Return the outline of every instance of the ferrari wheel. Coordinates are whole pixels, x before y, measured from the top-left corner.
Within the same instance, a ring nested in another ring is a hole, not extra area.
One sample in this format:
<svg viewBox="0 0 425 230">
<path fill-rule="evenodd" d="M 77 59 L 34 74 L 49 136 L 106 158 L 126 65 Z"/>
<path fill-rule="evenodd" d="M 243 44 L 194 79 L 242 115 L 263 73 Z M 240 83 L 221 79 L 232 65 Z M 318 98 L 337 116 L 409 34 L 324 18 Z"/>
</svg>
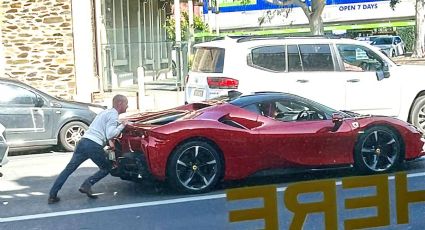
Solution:
<svg viewBox="0 0 425 230">
<path fill-rule="evenodd" d="M 410 122 L 414 125 L 423 133 L 425 133 L 425 96 L 419 96 L 414 102 L 410 115 Z"/>
<path fill-rule="evenodd" d="M 368 173 L 382 172 L 386 172 L 391 170 L 395 168 L 399 164 L 401 153 L 401 144 L 399 139 L 397 135 L 390 129 L 386 127 L 380 126 L 376 126 L 366 130 L 360 137 L 356 145 L 355 153 L 354 157 L 355 161 L 355 166 L 362 171 Z"/>
<path fill-rule="evenodd" d="M 180 146 L 174 151 L 172 156 L 171 156 L 167 172 L 170 185 L 177 190 L 188 193 L 202 193 L 211 190 L 217 183 L 220 178 L 222 170 L 222 165 L 220 156 L 216 149 L 206 142 L 200 141 L 191 141 Z"/>
</svg>

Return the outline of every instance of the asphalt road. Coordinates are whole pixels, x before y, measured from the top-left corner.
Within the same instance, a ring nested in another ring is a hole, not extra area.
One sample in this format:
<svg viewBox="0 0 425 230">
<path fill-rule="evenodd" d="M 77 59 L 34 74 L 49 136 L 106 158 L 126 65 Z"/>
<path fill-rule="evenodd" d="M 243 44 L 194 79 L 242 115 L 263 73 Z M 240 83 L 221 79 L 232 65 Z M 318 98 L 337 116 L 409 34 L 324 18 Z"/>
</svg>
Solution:
<svg viewBox="0 0 425 230">
<path fill-rule="evenodd" d="M 375 187 L 371 187 L 347 190 L 342 188 L 340 181 L 357 174 L 351 169 L 322 170 L 298 173 L 276 172 L 256 176 L 246 180 L 225 183 L 211 193 L 199 195 L 183 195 L 175 193 L 162 183 L 146 182 L 141 184 L 125 181 L 109 176 L 94 186 L 93 190 L 99 193 L 99 199 L 92 200 L 77 191 L 80 184 L 97 169 L 92 162 L 87 161 L 70 177 L 60 192 L 61 201 L 57 204 L 47 205 L 47 194 L 55 178 L 71 157 L 71 153 L 48 153 L 10 157 L 10 163 L 0 170 L 5 175 L 0 178 L 0 230 L 39 229 L 175 229 L 253 229 L 264 228 L 264 220 L 229 223 L 229 211 L 248 208 L 263 207 L 262 199 L 228 202 L 226 198 L 225 189 L 240 188 L 261 185 L 275 185 L 277 189 L 277 198 L 279 229 L 288 229 L 294 215 L 284 205 L 283 199 L 287 185 L 292 186 L 296 182 L 325 179 L 336 180 L 338 229 L 344 229 L 344 221 L 355 218 L 375 216 L 377 212 L 374 208 L 347 210 L 344 205 L 344 200 L 357 197 L 373 196 L 376 192 Z M 391 225 L 377 229 L 422 229 L 425 224 L 425 202 L 409 204 L 410 217 L 409 224 L 397 225 L 394 174 L 388 176 Z M 417 161 L 408 163 L 405 169 L 408 175 L 408 191 L 425 190 L 425 158 Z M 308 215 L 302 229 L 325 229 L 323 213 Z M 323 199 L 322 193 L 303 194 L 299 198 L 300 202 L 317 202 Z"/>
</svg>

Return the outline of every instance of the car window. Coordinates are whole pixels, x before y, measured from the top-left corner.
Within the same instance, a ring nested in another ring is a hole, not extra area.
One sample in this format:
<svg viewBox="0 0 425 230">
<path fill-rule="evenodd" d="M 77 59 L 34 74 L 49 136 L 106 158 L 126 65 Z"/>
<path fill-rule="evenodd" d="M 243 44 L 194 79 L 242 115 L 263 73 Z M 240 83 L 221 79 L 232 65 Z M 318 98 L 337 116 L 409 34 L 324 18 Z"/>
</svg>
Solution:
<svg viewBox="0 0 425 230">
<path fill-rule="evenodd" d="M 243 107 L 245 109 L 251 112 L 253 112 L 257 114 L 261 114 L 261 112 L 258 104 L 250 104 L 250 105 Z"/>
<path fill-rule="evenodd" d="M 395 42 L 398 43 L 396 44 L 401 43 L 401 38 L 399 37 L 395 37 Z"/>
<path fill-rule="evenodd" d="M 275 119 L 281 121 L 297 121 L 326 120 L 326 116 L 324 112 L 310 104 L 305 101 L 296 100 L 292 100 L 288 99 L 289 100 L 280 100 L 275 102 L 276 106 Z"/>
<path fill-rule="evenodd" d="M 288 71 L 303 71 L 301 59 L 299 49 L 297 45 L 289 45 L 287 46 L 288 58 Z"/>
<path fill-rule="evenodd" d="M 2 96 L 0 98 L 0 106 L 34 106 L 36 103 L 36 95 L 32 92 L 18 86 L 6 84 L 0 84 L 0 92 L 2 92 Z"/>
<path fill-rule="evenodd" d="M 345 71 L 360 71 L 358 72 L 367 71 L 375 71 L 381 69 L 383 61 L 377 54 L 368 48 L 363 46 L 357 45 L 337 44 L 337 48 L 341 57 Z"/>
<path fill-rule="evenodd" d="M 329 119 L 333 113 L 341 113 L 341 112 L 327 107 L 320 104 L 301 97 L 296 96 L 292 96 L 284 99 L 276 99 L 267 101 L 257 102 L 240 107 L 244 109 L 266 117 L 281 121 L 294 121 L 317 120 L 324 120 Z M 234 104 L 234 100 L 231 104 Z"/>
<path fill-rule="evenodd" d="M 223 71 L 224 62 L 225 54 L 225 49 L 221 48 L 209 47 L 200 47 L 196 49 L 196 51 L 191 70 L 195 72 L 218 73 L 222 73 Z"/>
<path fill-rule="evenodd" d="M 381 37 L 383 38 L 378 38 L 373 41 L 372 44 L 373 45 L 387 45 L 392 44 L 392 40 L 394 40 L 390 37 Z"/>
<path fill-rule="evenodd" d="M 304 71 L 334 71 L 334 65 L 330 48 L 329 44 L 312 44 L 310 45 L 299 45 L 300 52 L 301 54 L 302 64 Z"/>
<path fill-rule="evenodd" d="M 253 67 L 259 67 L 263 69 L 275 71 L 280 72 L 286 71 L 285 66 L 286 61 L 285 58 L 285 46 L 266 46 L 264 47 L 256 48 L 251 51 L 251 63 Z"/>
</svg>

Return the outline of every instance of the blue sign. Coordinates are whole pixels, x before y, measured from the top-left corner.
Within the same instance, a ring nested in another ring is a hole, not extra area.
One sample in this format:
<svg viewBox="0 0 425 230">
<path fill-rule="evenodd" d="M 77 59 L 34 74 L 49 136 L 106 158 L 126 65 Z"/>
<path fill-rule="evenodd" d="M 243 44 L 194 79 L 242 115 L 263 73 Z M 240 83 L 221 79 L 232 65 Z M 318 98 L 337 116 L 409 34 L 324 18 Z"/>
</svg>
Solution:
<svg viewBox="0 0 425 230">
<path fill-rule="evenodd" d="M 224 13 L 227 12 L 238 12 L 258 10 L 263 10 L 276 9 L 290 7 L 299 7 L 295 5 L 284 6 L 284 7 L 277 5 L 271 3 L 265 0 L 256 0 L 256 4 L 249 4 L 243 5 L 243 4 L 228 6 L 220 6 L 219 11 Z M 367 9 L 374 9 L 371 7 L 377 7 L 377 4 L 373 4 L 374 2 L 389 1 L 387 0 L 326 0 L 326 5 L 352 4 L 353 3 L 372 3 L 370 4 L 362 4 L 361 7 L 363 10 L 363 6 L 370 7 Z M 206 14 L 208 13 L 208 0 L 204 0 L 203 9 L 203 13 Z M 359 4 L 355 6 L 350 6 L 339 11 L 352 10 L 359 10 L 358 8 Z M 306 0 L 308 6 L 311 4 L 311 0 Z M 212 10 L 215 12 L 215 9 Z M 215 1 L 221 1 L 217 0 Z"/>
</svg>

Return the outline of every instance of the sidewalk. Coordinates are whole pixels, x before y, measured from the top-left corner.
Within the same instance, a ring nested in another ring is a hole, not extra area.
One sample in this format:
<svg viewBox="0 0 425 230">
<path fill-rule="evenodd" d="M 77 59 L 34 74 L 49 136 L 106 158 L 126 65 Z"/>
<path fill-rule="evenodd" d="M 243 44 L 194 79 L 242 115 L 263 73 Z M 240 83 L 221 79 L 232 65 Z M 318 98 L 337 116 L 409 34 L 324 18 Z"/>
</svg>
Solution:
<svg viewBox="0 0 425 230">
<path fill-rule="evenodd" d="M 425 65 L 425 58 L 415 58 L 411 57 L 412 53 L 408 53 L 404 56 L 400 56 L 391 58 L 395 63 L 403 65 L 409 64 L 407 65 Z"/>
</svg>

